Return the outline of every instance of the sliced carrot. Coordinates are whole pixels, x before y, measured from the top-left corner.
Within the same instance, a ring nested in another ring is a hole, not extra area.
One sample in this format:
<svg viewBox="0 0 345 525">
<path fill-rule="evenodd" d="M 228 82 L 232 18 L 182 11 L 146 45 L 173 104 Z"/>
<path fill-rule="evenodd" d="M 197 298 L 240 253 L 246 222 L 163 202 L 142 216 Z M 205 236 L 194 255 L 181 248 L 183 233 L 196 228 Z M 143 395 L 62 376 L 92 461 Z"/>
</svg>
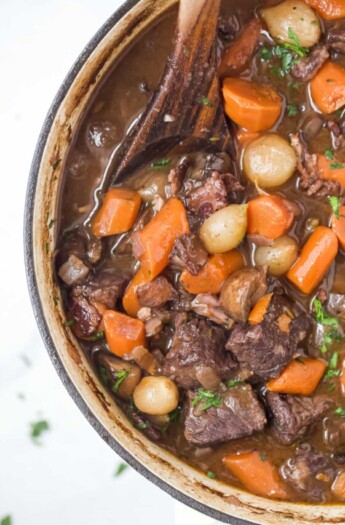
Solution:
<svg viewBox="0 0 345 525">
<path fill-rule="evenodd" d="M 252 141 L 260 136 L 260 134 L 255 132 L 249 132 L 245 130 L 241 129 L 238 129 L 236 133 L 236 139 L 239 146 L 242 147 L 247 143 Z"/>
<path fill-rule="evenodd" d="M 270 497 L 280 499 L 286 499 L 288 495 L 283 482 L 280 478 L 278 472 L 269 460 L 261 455 L 256 451 L 245 453 L 228 455 L 223 458 L 223 462 L 245 487 L 249 491 L 264 497 Z"/>
<path fill-rule="evenodd" d="M 340 383 L 342 395 L 345 396 L 345 359 L 343 359 L 342 366 L 342 370 L 340 378 Z"/>
<path fill-rule="evenodd" d="M 169 261 L 169 256 L 173 248 L 176 239 L 182 235 L 189 233 L 189 225 L 186 211 L 181 201 L 176 198 L 170 198 L 159 212 L 139 233 L 139 237 L 143 252 L 140 257 L 141 267 L 145 278 L 150 281 L 156 277 L 167 265 Z"/>
<path fill-rule="evenodd" d="M 239 78 L 226 78 L 223 84 L 223 94 L 225 101 L 225 112 L 236 124 L 252 132 L 264 131 L 272 128 L 277 121 L 282 111 L 282 99 L 273 87 L 246 80 Z"/>
<path fill-rule="evenodd" d="M 340 244 L 343 250 L 345 250 L 345 206 L 341 206 L 339 212 L 339 218 L 338 220 L 334 214 L 333 213 L 332 220 L 332 229 L 337 236 Z"/>
<path fill-rule="evenodd" d="M 106 195 L 102 205 L 96 216 L 92 225 L 92 230 L 94 235 L 102 237 L 123 233 L 131 229 L 135 221 L 141 205 L 141 198 L 140 194 L 132 190 L 124 188 L 111 188 Z"/>
<path fill-rule="evenodd" d="M 344 0 L 305 0 L 307 4 L 316 10 L 324 18 L 328 20 L 344 18 L 345 16 L 345 4 Z"/>
<path fill-rule="evenodd" d="M 240 269 L 244 266 L 244 259 L 242 254 L 237 250 L 232 250 L 223 254 L 218 254 L 211 256 L 206 264 L 196 276 L 191 274 L 187 269 L 184 269 L 180 277 L 180 281 L 188 292 L 193 294 L 210 293 L 215 294 L 219 293 L 223 283 L 230 274 Z"/>
<path fill-rule="evenodd" d="M 221 60 L 219 72 L 221 76 L 236 74 L 244 69 L 254 54 L 258 46 L 262 25 L 258 19 L 254 18 L 247 25 L 243 31 L 225 50 Z"/>
<path fill-rule="evenodd" d="M 339 65 L 328 60 L 323 67 L 318 72 L 312 80 L 310 84 L 310 89 L 312 98 L 317 107 L 324 113 L 329 114 L 334 112 L 341 108 L 345 103 L 345 69 Z"/>
<path fill-rule="evenodd" d="M 337 476 L 334 482 L 333 481 L 332 490 L 333 494 L 339 499 L 343 501 L 345 501 L 345 471 L 341 471 Z"/>
<path fill-rule="evenodd" d="M 290 227 L 294 218 L 294 214 L 286 205 L 281 197 L 272 195 L 267 195 L 252 200 L 248 202 L 247 221 L 248 219 L 247 233 L 252 234 L 257 234 L 262 235 L 270 239 L 275 239 L 284 235 Z"/>
<path fill-rule="evenodd" d="M 136 290 L 137 287 L 148 282 L 141 268 L 140 268 L 136 273 L 131 281 L 128 286 L 123 297 L 123 306 L 128 315 L 136 318 L 137 314 L 141 307 L 137 297 Z"/>
<path fill-rule="evenodd" d="M 113 310 L 107 310 L 105 313 L 103 318 L 106 338 L 111 352 L 120 357 L 130 353 L 136 346 L 145 346 L 145 328 L 143 322 Z"/>
<path fill-rule="evenodd" d="M 248 322 L 251 324 L 258 324 L 262 322 L 265 316 L 271 301 L 273 294 L 274 293 L 270 293 L 265 295 L 255 304 L 255 305 L 251 311 L 248 318 Z"/>
<path fill-rule="evenodd" d="M 288 279 L 304 293 L 307 294 L 311 293 L 315 287 L 319 284 L 329 269 L 337 254 L 338 250 L 338 240 L 336 235 L 331 229 L 324 226 L 319 226 L 312 234 L 303 248 L 299 258 L 287 274 Z"/>
<path fill-rule="evenodd" d="M 330 180 L 335 181 L 341 184 L 345 189 L 345 164 L 337 162 L 338 161 L 328 159 L 325 155 L 318 155 L 318 165 L 320 172 L 320 177 L 325 180 Z"/>
<path fill-rule="evenodd" d="M 266 385 L 268 390 L 284 394 L 307 395 L 312 394 L 318 385 L 326 369 L 326 363 L 322 360 L 305 357 L 301 357 L 290 362 L 278 378 L 270 380 Z"/>
</svg>

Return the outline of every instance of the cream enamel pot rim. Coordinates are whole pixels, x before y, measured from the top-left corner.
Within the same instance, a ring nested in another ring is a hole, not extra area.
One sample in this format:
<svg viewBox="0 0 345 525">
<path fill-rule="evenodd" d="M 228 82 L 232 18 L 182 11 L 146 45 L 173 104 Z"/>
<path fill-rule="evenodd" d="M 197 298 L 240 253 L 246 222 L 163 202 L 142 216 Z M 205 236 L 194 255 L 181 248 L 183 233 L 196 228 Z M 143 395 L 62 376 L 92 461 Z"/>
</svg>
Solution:
<svg viewBox="0 0 345 525">
<path fill-rule="evenodd" d="M 324 506 L 297 504 L 264 499 L 247 493 L 216 480 L 208 478 L 156 444 L 151 442 L 131 424 L 99 381 L 69 329 L 63 326 L 65 319 L 59 290 L 54 278 L 53 257 L 56 232 L 55 225 L 48 229 L 47 218 L 56 217 L 63 164 L 72 138 L 81 116 L 93 93 L 108 73 L 117 57 L 121 56 L 143 30 L 149 27 L 161 15 L 175 4 L 177 0 L 127 0 L 118 11 L 113 14 L 86 47 L 68 74 L 55 99 L 44 123 L 33 159 L 28 185 L 25 212 L 25 258 L 28 284 L 36 320 L 49 355 L 65 387 L 79 408 L 97 432 L 119 455 L 135 469 L 175 498 L 212 518 L 234 525 L 256 524 L 269 525 L 307 525 L 321 523 L 327 525 L 345 523 L 345 505 L 330 505 Z"/>
</svg>

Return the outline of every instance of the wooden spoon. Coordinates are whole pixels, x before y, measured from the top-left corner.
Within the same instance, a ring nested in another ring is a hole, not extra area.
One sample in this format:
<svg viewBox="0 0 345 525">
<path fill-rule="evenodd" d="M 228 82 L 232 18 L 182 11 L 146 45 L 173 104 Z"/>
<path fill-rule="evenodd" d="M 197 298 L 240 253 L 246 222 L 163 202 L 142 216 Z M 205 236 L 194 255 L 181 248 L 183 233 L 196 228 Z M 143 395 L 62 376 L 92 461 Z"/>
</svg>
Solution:
<svg viewBox="0 0 345 525">
<path fill-rule="evenodd" d="M 221 0 L 180 0 L 178 19 L 173 51 L 168 61 L 160 84 L 151 99 L 146 109 L 130 133 L 115 153 L 107 170 L 113 183 L 126 173 L 141 164 L 146 163 L 154 157 L 166 153 L 179 143 L 179 150 L 223 151 L 228 149 L 231 137 L 225 120 L 220 93 L 217 69 L 216 38 L 219 13 Z"/>
</svg>

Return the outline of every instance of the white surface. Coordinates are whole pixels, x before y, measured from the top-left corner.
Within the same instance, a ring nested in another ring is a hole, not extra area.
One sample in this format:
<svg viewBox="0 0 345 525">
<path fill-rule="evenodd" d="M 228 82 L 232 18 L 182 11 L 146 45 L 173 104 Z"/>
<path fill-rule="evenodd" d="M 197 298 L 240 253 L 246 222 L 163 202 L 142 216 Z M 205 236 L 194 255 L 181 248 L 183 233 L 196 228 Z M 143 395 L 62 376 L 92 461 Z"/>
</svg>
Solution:
<svg viewBox="0 0 345 525">
<path fill-rule="evenodd" d="M 117 0 L 97 2 L 89 0 L 0 0 L 0 123 L 1 179 L 0 233 L 1 243 L 0 271 L 1 323 L 0 368 L 0 519 L 10 513 L 13 525 L 110 525 L 118 523 L 161 525 L 209 525 L 212 521 L 179 505 L 175 508 L 175 502 L 167 495 L 132 470 L 128 470 L 119 478 L 114 477 L 115 467 L 121 461 L 100 438 L 86 421 L 67 394 L 49 360 L 38 333 L 29 302 L 23 264 L 22 233 L 22 219 L 27 179 L 34 149 L 40 129 L 51 102 L 66 73 L 84 46 L 99 27 L 121 2 Z M 42 446 L 35 445 L 29 437 L 29 423 L 42 418 L 47 419 L 52 429 L 41 438 Z M 30 361 L 31 367 L 24 363 L 23 356 Z M 18 394 L 23 394 L 25 399 L 19 399 Z"/>
</svg>

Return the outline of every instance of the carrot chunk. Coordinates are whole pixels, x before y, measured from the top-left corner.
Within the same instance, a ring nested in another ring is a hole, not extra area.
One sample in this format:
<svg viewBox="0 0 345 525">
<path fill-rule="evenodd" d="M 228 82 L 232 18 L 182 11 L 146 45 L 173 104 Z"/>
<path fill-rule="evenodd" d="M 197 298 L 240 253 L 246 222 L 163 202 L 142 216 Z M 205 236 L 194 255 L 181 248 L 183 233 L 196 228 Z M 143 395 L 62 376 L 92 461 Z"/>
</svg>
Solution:
<svg viewBox="0 0 345 525">
<path fill-rule="evenodd" d="M 332 220 L 332 229 L 337 236 L 340 244 L 343 250 L 345 250 L 345 206 L 341 206 L 339 210 L 339 216 L 338 220 L 337 218 L 333 213 Z"/>
<path fill-rule="evenodd" d="M 332 491 L 335 496 L 339 499 L 343 501 L 345 501 L 345 471 L 341 471 L 337 476 L 332 486 Z"/>
<path fill-rule="evenodd" d="M 102 237 L 124 233 L 131 229 L 135 221 L 141 205 L 141 196 L 136 192 L 132 190 L 124 188 L 111 188 L 106 195 L 102 205 L 96 216 L 92 226 L 92 230 L 94 235 Z"/>
<path fill-rule="evenodd" d="M 225 465 L 249 491 L 264 497 L 270 497 L 280 499 L 286 499 L 288 495 L 283 482 L 280 478 L 276 469 L 269 460 L 261 455 L 256 451 L 246 453 L 227 455 L 222 459 Z"/>
<path fill-rule="evenodd" d="M 226 278 L 232 273 L 238 270 L 244 266 L 244 260 L 242 254 L 237 250 L 232 250 L 226 253 L 213 255 L 206 264 L 196 276 L 192 275 L 187 269 L 184 269 L 180 277 L 180 281 L 188 292 L 193 294 L 210 293 L 215 294 L 219 293 L 222 285 Z"/>
<path fill-rule="evenodd" d="M 334 112 L 341 108 L 345 103 L 345 69 L 339 65 L 328 60 L 323 67 L 318 72 L 312 80 L 310 86 L 311 95 L 314 102 L 323 113 L 329 114 Z"/>
<path fill-rule="evenodd" d="M 317 11 L 318 11 L 321 16 L 327 20 L 338 19 L 345 17 L 345 4 L 344 0 L 305 0 L 308 5 L 309 5 Z"/>
<path fill-rule="evenodd" d="M 338 161 L 328 159 L 327 157 L 322 155 L 318 155 L 318 165 L 320 172 L 320 177 L 325 180 L 330 180 L 340 183 L 345 189 L 345 164 L 337 162 Z"/>
<path fill-rule="evenodd" d="M 264 295 L 255 305 L 251 311 L 248 318 L 248 322 L 251 324 L 258 324 L 262 322 L 263 321 L 271 301 L 273 294 L 274 293 L 270 293 L 265 295 Z"/>
<path fill-rule="evenodd" d="M 331 229 L 324 226 L 319 226 L 312 234 L 303 248 L 300 257 L 287 274 L 288 279 L 304 293 L 307 294 L 311 293 L 315 287 L 319 284 L 329 269 L 337 254 L 338 250 L 338 240 L 336 235 Z"/>
<path fill-rule="evenodd" d="M 136 317 L 139 310 L 140 310 L 141 306 L 138 300 L 136 292 L 137 287 L 147 283 L 149 281 L 145 277 L 141 267 L 136 273 L 131 281 L 128 286 L 123 297 L 123 306 L 128 315 L 133 316 L 131 317 Z"/>
<path fill-rule="evenodd" d="M 159 212 L 139 233 L 139 237 L 143 252 L 140 257 L 141 267 L 145 278 L 150 281 L 160 274 L 167 265 L 169 261 L 169 256 L 173 248 L 176 239 L 182 235 L 189 233 L 189 225 L 186 211 L 181 201 L 176 198 L 170 198 Z"/>
<path fill-rule="evenodd" d="M 287 207 L 282 198 L 278 196 L 269 195 L 267 196 L 263 196 L 248 202 L 248 206 L 247 219 L 248 217 L 247 233 L 252 234 L 257 234 L 262 235 L 270 239 L 275 239 L 285 234 L 292 224 L 294 216 L 293 212 Z"/>
<path fill-rule="evenodd" d="M 292 361 L 283 371 L 279 377 L 271 380 L 267 384 L 267 389 L 271 391 L 284 394 L 301 395 L 308 395 L 312 394 L 318 385 L 326 369 L 326 364 L 323 360 L 304 357 L 302 357 Z"/>
<path fill-rule="evenodd" d="M 120 357 L 130 353 L 136 346 L 145 346 L 145 328 L 143 322 L 113 310 L 107 310 L 104 315 L 103 319 L 106 338 L 111 352 Z"/>
<path fill-rule="evenodd" d="M 223 94 L 225 101 L 225 112 L 236 124 L 252 132 L 264 131 L 270 129 L 277 122 L 282 110 L 282 99 L 275 90 L 270 86 L 238 78 L 226 78 L 223 84 Z"/>
</svg>

